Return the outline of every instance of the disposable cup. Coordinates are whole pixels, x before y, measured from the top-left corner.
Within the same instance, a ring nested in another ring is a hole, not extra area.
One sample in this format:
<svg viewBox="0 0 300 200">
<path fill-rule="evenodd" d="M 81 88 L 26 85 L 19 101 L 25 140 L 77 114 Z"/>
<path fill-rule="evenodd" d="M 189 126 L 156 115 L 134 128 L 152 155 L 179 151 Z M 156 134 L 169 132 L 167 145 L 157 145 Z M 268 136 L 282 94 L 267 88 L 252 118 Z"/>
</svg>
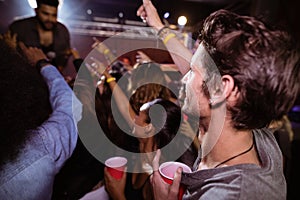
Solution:
<svg viewBox="0 0 300 200">
<path fill-rule="evenodd" d="M 183 163 L 170 161 L 171 162 L 166 162 L 161 164 L 159 168 L 159 172 L 161 175 L 163 179 L 166 183 L 171 184 L 173 183 L 174 176 L 177 169 L 180 167 L 183 169 L 183 172 L 190 173 L 192 172 L 189 166 L 188 166 Z M 186 187 L 184 184 L 180 184 L 179 192 L 178 195 L 178 199 L 181 200 L 183 196 L 184 192 L 185 194 Z"/>
<path fill-rule="evenodd" d="M 106 166 L 108 171 L 111 175 L 112 176 L 116 179 L 121 179 L 123 175 L 127 162 L 127 159 L 124 157 L 120 157 L 116 156 L 118 157 L 112 157 L 106 160 L 105 163 Z"/>
</svg>

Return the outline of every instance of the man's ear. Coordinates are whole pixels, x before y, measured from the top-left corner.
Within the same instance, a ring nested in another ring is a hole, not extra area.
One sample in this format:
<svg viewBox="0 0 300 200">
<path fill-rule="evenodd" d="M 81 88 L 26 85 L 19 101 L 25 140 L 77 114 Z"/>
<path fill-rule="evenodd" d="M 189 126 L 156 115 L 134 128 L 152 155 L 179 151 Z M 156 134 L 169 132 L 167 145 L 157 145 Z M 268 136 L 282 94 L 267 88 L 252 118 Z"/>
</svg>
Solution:
<svg viewBox="0 0 300 200">
<path fill-rule="evenodd" d="M 229 75 L 224 75 L 222 78 L 222 82 L 224 89 L 224 93 L 227 103 L 231 104 L 236 102 L 238 100 L 240 92 L 239 91 L 238 87 L 235 86 L 234 79 Z"/>
<path fill-rule="evenodd" d="M 220 103 L 223 102 L 227 101 L 230 96 L 234 91 L 234 79 L 229 75 L 223 75 L 221 79 L 222 86 L 220 87 L 223 87 L 219 89 L 212 95 L 211 96 L 210 100 L 209 100 L 211 105 L 215 105 Z"/>
<path fill-rule="evenodd" d="M 234 85 L 234 78 L 233 80 L 232 76 L 228 75 L 226 75 L 222 76 L 222 77 L 223 93 L 225 98 L 227 99 L 233 93 L 235 89 L 234 87 L 235 83 Z"/>
</svg>

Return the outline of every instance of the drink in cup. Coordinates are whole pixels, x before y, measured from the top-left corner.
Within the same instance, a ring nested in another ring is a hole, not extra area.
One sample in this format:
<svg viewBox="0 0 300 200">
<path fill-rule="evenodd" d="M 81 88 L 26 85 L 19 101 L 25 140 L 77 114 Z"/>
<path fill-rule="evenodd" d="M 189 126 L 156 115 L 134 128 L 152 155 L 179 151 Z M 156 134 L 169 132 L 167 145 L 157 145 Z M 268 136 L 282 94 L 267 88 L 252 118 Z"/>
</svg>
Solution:
<svg viewBox="0 0 300 200">
<path fill-rule="evenodd" d="M 106 166 L 108 171 L 111 175 L 112 176 L 116 179 L 121 179 L 123 175 L 127 162 L 127 159 L 124 157 L 120 157 L 116 156 L 118 157 L 112 157 L 106 160 L 105 163 Z"/>
<path fill-rule="evenodd" d="M 166 162 L 161 164 L 159 168 L 159 170 L 160 174 L 165 182 L 169 184 L 172 184 L 176 170 L 180 167 L 183 169 L 183 172 L 191 173 L 192 172 L 189 166 L 186 165 L 182 163 L 178 162 L 174 162 L 170 161 L 172 162 Z M 178 196 L 178 199 L 181 200 L 185 191 L 185 185 L 181 184 L 180 185 Z"/>
</svg>

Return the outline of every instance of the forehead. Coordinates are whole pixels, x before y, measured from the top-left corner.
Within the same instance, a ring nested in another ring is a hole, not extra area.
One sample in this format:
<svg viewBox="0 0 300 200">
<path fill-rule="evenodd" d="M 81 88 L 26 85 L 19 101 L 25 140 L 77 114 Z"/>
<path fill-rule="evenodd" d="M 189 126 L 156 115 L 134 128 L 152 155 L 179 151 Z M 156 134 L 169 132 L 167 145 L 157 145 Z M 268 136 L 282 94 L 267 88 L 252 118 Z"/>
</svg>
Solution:
<svg viewBox="0 0 300 200">
<path fill-rule="evenodd" d="M 202 74 L 203 77 L 207 77 L 207 73 L 213 72 L 214 71 L 218 71 L 217 67 L 215 64 L 215 63 L 207 51 L 205 47 L 202 42 L 201 42 L 199 46 L 193 56 L 191 62 L 191 68 L 195 71 L 197 71 Z"/>
<path fill-rule="evenodd" d="M 57 14 L 57 8 L 54 6 L 47 5 L 45 4 L 41 4 L 38 9 L 43 12 L 51 14 Z"/>
<path fill-rule="evenodd" d="M 206 51 L 202 44 L 202 42 L 198 47 L 193 56 L 191 60 L 191 68 L 194 70 L 196 70 L 200 72 L 205 72 L 203 71 L 205 66 L 204 67 L 204 63 L 205 55 Z"/>
</svg>

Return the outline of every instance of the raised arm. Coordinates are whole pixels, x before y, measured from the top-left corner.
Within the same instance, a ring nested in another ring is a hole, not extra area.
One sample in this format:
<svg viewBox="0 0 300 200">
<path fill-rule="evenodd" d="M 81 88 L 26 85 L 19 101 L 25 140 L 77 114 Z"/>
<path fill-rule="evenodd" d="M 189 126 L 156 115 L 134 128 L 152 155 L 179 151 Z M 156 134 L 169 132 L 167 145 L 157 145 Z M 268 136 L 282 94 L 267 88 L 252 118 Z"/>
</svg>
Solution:
<svg viewBox="0 0 300 200">
<path fill-rule="evenodd" d="M 174 62 L 178 67 L 183 76 L 185 74 L 189 71 L 190 67 L 190 62 L 192 57 L 192 53 L 177 39 L 175 34 L 171 32 L 171 30 L 164 26 L 158 15 L 156 8 L 155 8 L 150 0 L 143 0 L 143 5 L 138 8 L 137 15 L 139 16 L 157 31 L 159 36 L 162 40 L 167 48 Z"/>
<path fill-rule="evenodd" d="M 66 159 L 70 157 L 75 147 L 77 140 L 77 123 L 81 118 L 82 106 L 62 76 L 56 68 L 47 62 L 46 57 L 41 50 L 35 47 L 31 47 L 27 48 L 23 43 L 20 43 L 20 47 L 30 63 L 34 66 L 38 63 L 37 67 L 48 86 L 49 90 L 49 100 L 53 111 L 51 115 L 39 128 L 39 132 L 44 141 L 45 146 L 49 152 L 52 152 L 53 159 L 55 160 L 55 165 L 57 172 L 62 166 Z"/>
<path fill-rule="evenodd" d="M 95 58 L 91 58 L 91 61 L 92 59 L 94 63 L 93 65 L 89 65 L 88 69 L 93 73 L 94 73 L 98 74 L 98 78 L 102 79 L 100 78 L 101 74 L 105 76 L 106 78 L 105 82 L 106 81 L 109 85 L 110 88 L 113 93 L 113 97 L 115 100 L 119 110 L 128 124 L 130 128 L 132 128 L 134 123 L 133 120 L 135 116 L 135 112 L 131 106 L 127 97 L 117 83 L 115 78 L 110 75 L 107 70 L 101 62 Z"/>
<path fill-rule="evenodd" d="M 133 120 L 135 116 L 135 113 L 132 107 L 129 102 L 129 100 L 117 83 L 115 80 L 115 78 L 110 75 L 106 70 L 104 73 L 104 74 L 106 77 L 106 81 L 109 85 L 109 86 L 113 93 L 113 97 L 116 102 L 117 105 L 119 110 L 128 124 L 130 128 L 132 128 L 134 124 Z"/>
</svg>

